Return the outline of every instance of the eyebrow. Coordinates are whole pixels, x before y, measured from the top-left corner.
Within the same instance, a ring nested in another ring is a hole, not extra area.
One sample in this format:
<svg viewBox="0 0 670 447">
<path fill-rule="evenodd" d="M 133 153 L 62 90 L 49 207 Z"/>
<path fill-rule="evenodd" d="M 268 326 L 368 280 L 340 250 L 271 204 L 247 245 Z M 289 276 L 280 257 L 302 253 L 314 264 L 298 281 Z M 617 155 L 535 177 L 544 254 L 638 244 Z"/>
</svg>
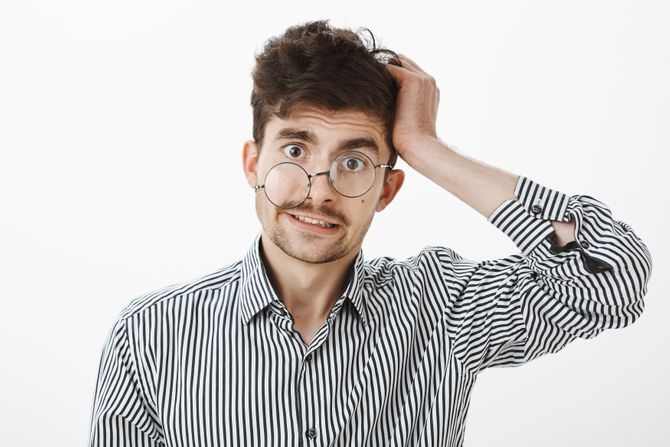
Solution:
<svg viewBox="0 0 670 447">
<path fill-rule="evenodd" d="M 304 141 L 315 145 L 318 143 L 318 139 L 314 133 L 308 130 L 302 130 L 294 128 L 281 128 L 274 139 L 275 141 L 292 139 Z M 372 138 L 364 137 L 360 137 L 342 141 L 336 151 L 344 151 L 362 148 L 367 148 L 377 154 L 379 153 L 379 148 L 376 142 Z"/>
</svg>

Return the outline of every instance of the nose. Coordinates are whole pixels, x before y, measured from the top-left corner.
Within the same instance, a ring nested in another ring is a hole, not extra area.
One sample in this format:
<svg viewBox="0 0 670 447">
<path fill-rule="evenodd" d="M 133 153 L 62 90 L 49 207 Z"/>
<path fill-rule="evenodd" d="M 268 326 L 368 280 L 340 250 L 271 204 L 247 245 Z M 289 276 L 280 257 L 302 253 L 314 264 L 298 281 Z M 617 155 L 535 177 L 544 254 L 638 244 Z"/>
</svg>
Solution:
<svg viewBox="0 0 670 447">
<path fill-rule="evenodd" d="M 307 199 L 315 203 L 320 203 L 328 201 L 332 201 L 337 193 L 332 188 L 329 181 L 329 170 L 323 171 L 312 174 L 311 179 L 311 188 Z"/>
</svg>

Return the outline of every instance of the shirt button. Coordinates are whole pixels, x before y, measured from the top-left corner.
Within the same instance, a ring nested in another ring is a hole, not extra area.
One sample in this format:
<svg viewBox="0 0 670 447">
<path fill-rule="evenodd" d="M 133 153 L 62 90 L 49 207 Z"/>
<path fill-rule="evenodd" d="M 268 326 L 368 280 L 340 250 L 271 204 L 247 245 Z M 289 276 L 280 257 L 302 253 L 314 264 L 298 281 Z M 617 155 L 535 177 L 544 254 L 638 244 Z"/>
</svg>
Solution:
<svg viewBox="0 0 670 447">
<path fill-rule="evenodd" d="M 536 204 L 532 206 L 531 209 L 532 212 L 538 214 L 542 211 L 542 207 L 539 205 Z"/>
<path fill-rule="evenodd" d="M 316 437 L 316 430 L 313 428 L 308 428 L 305 433 L 306 437 L 312 439 Z"/>
<path fill-rule="evenodd" d="M 307 362 L 311 361 L 312 357 L 312 354 L 310 353 L 305 356 L 304 361 Z"/>
<path fill-rule="evenodd" d="M 584 240 L 580 240 L 580 243 L 583 248 L 589 248 L 590 245 L 588 241 Z"/>
</svg>

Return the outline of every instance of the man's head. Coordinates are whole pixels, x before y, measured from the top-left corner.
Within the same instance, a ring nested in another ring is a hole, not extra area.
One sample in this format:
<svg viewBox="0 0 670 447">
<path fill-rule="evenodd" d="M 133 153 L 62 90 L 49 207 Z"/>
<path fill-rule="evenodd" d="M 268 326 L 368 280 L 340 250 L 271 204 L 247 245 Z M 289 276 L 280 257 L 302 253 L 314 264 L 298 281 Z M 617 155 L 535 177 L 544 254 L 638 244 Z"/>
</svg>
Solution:
<svg viewBox="0 0 670 447">
<path fill-rule="evenodd" d="M 326 21 L 316 21 L 288 28 L 283 35 L 269 39 L 260 53 L 256 55 L 256 65 L 253 72 L 254 85 L 251 97 L 253 112 L 253 140 L 245 142 L 243 160 L 248 181 L 251 186 L 263 184 L 267 172 L 278 163 L 290 161 L 300 164 L 310 174 L 327 170 L 335 156 L 340 154 L 343 144 L 366 138 L 369 142 L 354 149 L 369 156 L 375 164 L 394 164 L 397 157 L 391 139 L 397 93 L 397 86 L 385 66 L 387 62 L 401 65 L 394 52 L 374 47 L 369 48 L 359 36 L 351 30 L 331 27 Z M 381 167 L 376 169 L 375 181 L 369 191 L 359 197 L 350 198 L 340 195 L 329 186 L 327 176 L 313 177 L 310 194 L 302 204 L 292 209 L 282 209 L 272 205 L 261 189 L 256 192 L 256 209 L 265 233 L 275 245 L 290 256 L 311 263 L 329 262 L 356 254 L 368 229 L 375 211 L 381 211 L 393 199 L 404 179 L 404 172 Z M 295 221 L 294 215 L 317 218 L 335 224 L 335 228 L 325 229 L 318 225 Z M 395 56 L 386 62 L 377 57 L 390 54 Z"/>
</svg>

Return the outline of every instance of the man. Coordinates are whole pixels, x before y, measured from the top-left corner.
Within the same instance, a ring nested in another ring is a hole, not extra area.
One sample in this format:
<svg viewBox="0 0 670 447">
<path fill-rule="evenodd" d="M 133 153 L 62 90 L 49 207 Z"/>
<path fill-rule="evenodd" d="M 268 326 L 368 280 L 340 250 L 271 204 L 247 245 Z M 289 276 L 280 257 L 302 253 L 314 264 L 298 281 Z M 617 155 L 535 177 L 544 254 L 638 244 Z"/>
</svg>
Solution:
<svg viewBox="0 0 670 447">
<path fill-rule="evenodd" d="M 394 445 L 461 446 L 469 400 L 476 376 L 487 367 L 520 365 L 546 353 L 556 352 L 577 338 L 592 338 L 604 330 L 628 326 L 641 315 L 652 262 L 649 250 L 626 223 L 614 219 L 607 205 L 587 195 L 569 195 L 462 155 L 440 141 L 434 129 L 440 94 L 433 78 L 407 57 L 399 54 L 385 63 L 376 57 L 390 52 L 365 46 L 357 34 L 317 21 L 289 28 L 282 36 L 271 39 L 256 57 L 252 98 L 254 139 L 243 144 L 243 166 L 249 186 L 255 188 L 256 209 L 262 228 L 244 259 L 207 275 L 137 297 L 120 313 L 102 353 L 92 415 L 90 439 L 91 446 L 213 446 L 236 445 L 325 446 Z M 431 246 L 404 261 L 386 257 L 365 261 L 360 247 L 374 215 L 389 205 L 403 184 L 404 172 L 393 168 L 396 154 L 413 168 L 477 210 L 514 241 L 522 253 L 476 263 L 445 247 Z"/>
</svg>

